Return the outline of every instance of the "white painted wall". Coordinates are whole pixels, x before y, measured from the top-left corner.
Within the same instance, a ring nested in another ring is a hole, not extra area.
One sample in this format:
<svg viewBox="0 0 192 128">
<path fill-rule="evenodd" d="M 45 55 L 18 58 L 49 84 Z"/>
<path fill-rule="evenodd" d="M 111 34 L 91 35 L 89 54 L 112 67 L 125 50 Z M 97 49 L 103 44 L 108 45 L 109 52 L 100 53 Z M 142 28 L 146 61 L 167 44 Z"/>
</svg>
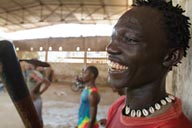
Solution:
<svg viewBox="0 0 192 128">
<path fill-rule="evenodd" d="M 172 76 L 172 87 L 170 91 L 174 93 L 174 94 L 180 98 L 181 98 L 183 105 L 183 110 L 186 116 L 188 116 L 191 121 L 192 121 L 192 40 L 190 40 L 190 47 L 191 47 L 188 51 L 187 57 L 182 60 L 182 64 L 178 66 L 179 67 L 173 69 Z M 191 24 L 192 22 L 192 0 L 173 0 L 173 3 L 174 5 L 177 4 L 181 5 L 184 10 L 186 10 L 185 14 L 191 18 Z M 192 25 L 190 31 L 192 32 Z M 169 82 L 168 82 L 169 84 L 171 83 Z M 169 86 L 168 88 L 170 88 Z"/>
</svg>

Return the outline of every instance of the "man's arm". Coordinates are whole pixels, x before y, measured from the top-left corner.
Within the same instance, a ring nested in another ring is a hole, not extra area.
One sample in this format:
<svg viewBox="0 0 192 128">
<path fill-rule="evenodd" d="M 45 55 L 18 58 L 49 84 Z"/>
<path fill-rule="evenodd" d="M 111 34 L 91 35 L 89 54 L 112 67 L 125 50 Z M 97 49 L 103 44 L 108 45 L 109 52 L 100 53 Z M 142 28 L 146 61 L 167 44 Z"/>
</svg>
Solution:
<svg viewBox="0 0 192 128">
<path fill-rule="evenodd" d="M 48 88 L 50 85 L 50 81 L 48 79 L 44 78 L 42 82 L 42 84 L 46 85 L 44 86 L 43 87 L 41 91 L 40 89 L 40 95 L 44 93 Z"/>
<path fill-rule="evenodd" d="M 89 97 L 90 105 L 90 120 L 88 126 L 88 128 L 93 128 L 94 127 L 95 119 L 96 121 L 97 111 L 97 107 L 100 100 L 100 97 L 97 92 L 93 92 L 89 95 L 88 99 Z"/>
<path fill-rule="evenodd" d="M 38 93 L 41 95 L 43 93 L 45 92 L 43 91 L 46 91 L 50 85 L 50 82 L 47 78 L 43 77 L 43 75 L 38 76 L 38 74 L 35 74 L 40 72 L 32 72 L 30 76 L 31 78 L 32 79 L 36 81 L 36 84 L 35 89 L 34 87 L 31 91 L 31 93 L 35 93 L 33 94 Z M 41 87 L 42 85 L 42 89 Z"/>
</svg>

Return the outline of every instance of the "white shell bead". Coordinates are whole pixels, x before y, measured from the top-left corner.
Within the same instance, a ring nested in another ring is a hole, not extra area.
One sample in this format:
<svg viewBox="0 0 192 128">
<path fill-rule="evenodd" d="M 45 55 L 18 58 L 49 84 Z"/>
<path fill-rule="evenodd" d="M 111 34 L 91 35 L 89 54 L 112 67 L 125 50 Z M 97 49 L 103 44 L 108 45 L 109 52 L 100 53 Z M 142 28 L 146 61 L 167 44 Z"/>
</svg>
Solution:
<svg viewBox="0 0 192 128">
<path fill-rule="evenodd" d="M 149 110 L 150 113 L 154 113 L 155 111 L 156 110 L 152 107 L 150 107 Z"/>
<path fill-rule="evenodd" d="M 167 102 L 171 103 L 173 101 L 168 97 L 165 98 Z"/>
<path fill-rule="evenodd" d="M 141 117 L 141 110 L 137 110 L 136 115 L 137 117 Z"/>
<path fill-rule="evenodd" d="M 168 95 L 169 98 L 173 100 L 175 100 L 175 97 L 171 95 Z"/>
<path fill-rule="evenodd" d="M 161 107 L 157 102 L 155 105 L 156 110 L 160 110 L 161 108 Z"/>
<path fill-rule="evenodd" d="M 131 110 L 131 117 L 135 117 L 136 115 L 136 114 L 135 110 Z"/>
<path fill-rule="evenodd" d="M 125 114 L 128 115 L 130 113 L 130 109 L 127 105 L 125 109 Z"/>
<path fill-rule="evenodd" d="M 160 101 L 162 105 L 166 105 L 168 103 L 163 99 Z"/>
<path fill-rule="evenodd" d="M 142 112 L 144 116 L 148 116 L 149 114 L 149 112 L 145 109 L 143 109 Z"/>
</svg>

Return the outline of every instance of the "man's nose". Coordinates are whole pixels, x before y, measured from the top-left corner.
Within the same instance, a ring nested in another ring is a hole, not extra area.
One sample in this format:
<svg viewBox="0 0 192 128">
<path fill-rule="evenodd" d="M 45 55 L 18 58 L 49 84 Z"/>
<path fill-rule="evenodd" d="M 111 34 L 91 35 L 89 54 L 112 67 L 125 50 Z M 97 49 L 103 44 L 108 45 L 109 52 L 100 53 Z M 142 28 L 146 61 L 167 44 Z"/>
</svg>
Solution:
<svg viewBox="0 0 192 128">
<path fill-rule="evenodd" d="M 107 53 L 110 54 L 120 54 L 121 52 L 119 46 L 117 42 L 112 40 L 108 46 L 106 48 Z"/>
</svg>

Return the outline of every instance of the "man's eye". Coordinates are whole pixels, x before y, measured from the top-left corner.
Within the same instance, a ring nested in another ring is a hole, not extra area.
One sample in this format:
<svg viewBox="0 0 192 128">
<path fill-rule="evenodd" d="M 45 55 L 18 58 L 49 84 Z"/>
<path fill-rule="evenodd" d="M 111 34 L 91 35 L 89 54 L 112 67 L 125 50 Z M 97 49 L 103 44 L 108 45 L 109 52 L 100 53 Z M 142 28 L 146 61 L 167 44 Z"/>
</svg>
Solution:
<svg viewBox="0 0 192 128">
<path fill-rule="evenodd" d="M 126 37 L 124 38 L 124 42 L 132 44 L 136 44 L 138 41 L 138 40 Z"/>
</svg>

